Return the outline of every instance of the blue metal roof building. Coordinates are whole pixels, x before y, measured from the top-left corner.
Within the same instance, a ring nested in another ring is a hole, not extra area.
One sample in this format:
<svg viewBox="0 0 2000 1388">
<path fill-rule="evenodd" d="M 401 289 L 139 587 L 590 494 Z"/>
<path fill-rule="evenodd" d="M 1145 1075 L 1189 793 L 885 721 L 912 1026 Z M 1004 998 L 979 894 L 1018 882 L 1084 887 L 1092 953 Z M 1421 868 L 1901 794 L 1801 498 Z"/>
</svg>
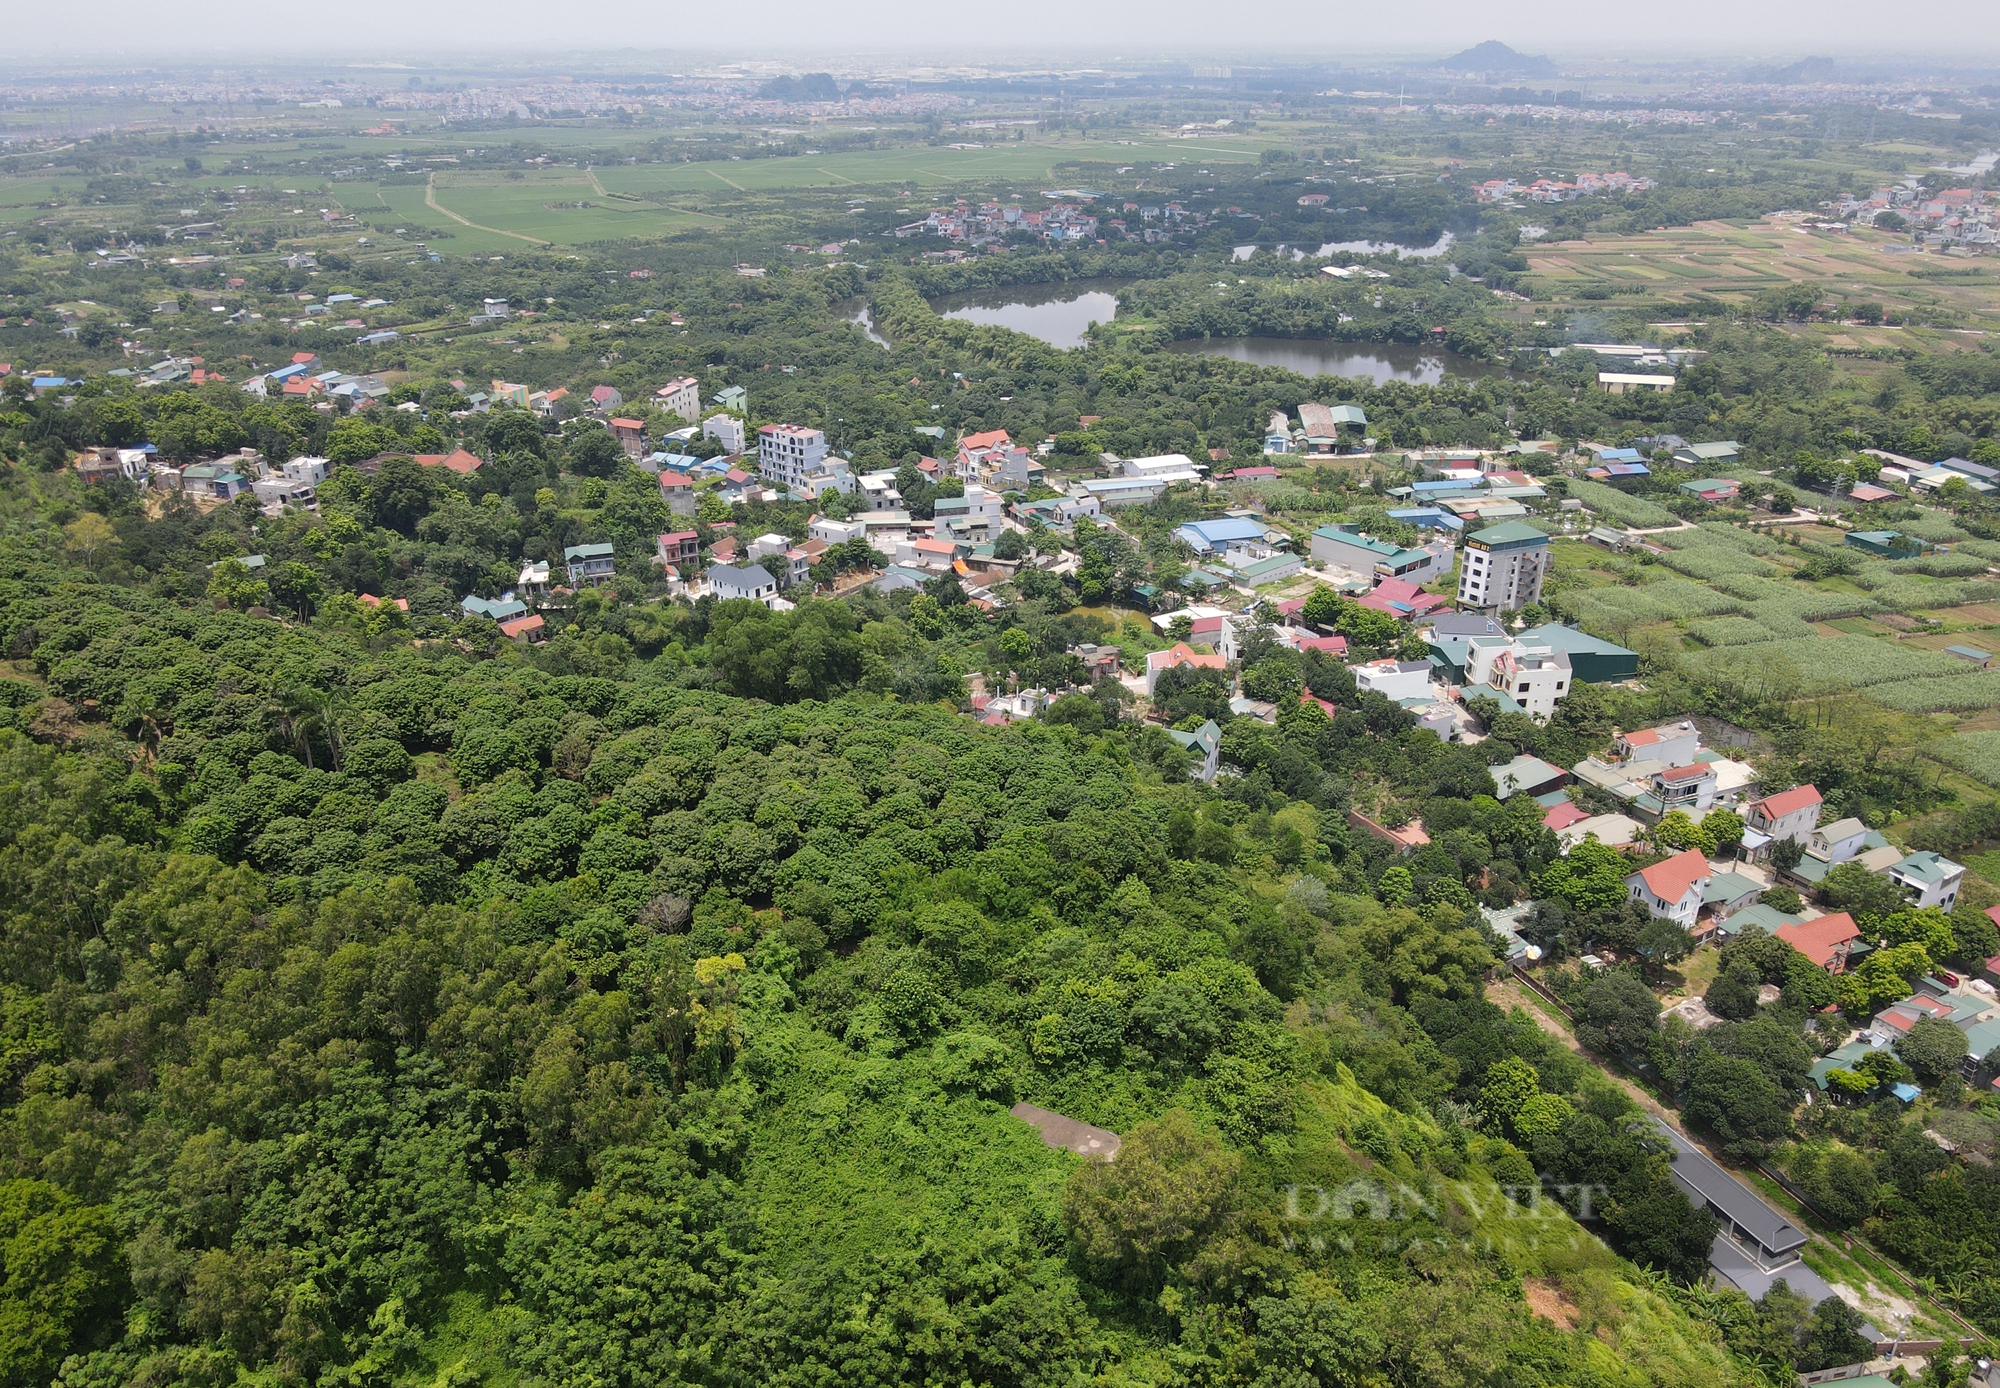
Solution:
<svg viewBox="0 0 2000 1388">
<path fill-rule="evenodd" d="M 1203 555 L 1218 553 L 1233 544 L 1261 542 L 1266 534 L 1266 525 L 1256 520 L 1225 517 L 1219 519 L 1186 523 L 1174 531 L 1174 536 Z"/>
</svg>

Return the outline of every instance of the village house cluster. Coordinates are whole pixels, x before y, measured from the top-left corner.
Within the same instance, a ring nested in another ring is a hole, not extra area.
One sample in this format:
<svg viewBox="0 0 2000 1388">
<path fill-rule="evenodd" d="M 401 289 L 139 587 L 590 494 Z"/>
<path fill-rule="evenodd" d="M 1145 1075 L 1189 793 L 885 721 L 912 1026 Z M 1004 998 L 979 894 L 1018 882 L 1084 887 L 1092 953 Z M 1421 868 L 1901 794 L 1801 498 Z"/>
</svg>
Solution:
<svg viewBox="0 0 2000 1388">
<path fill-rule="evenodd" d="M 1920 181 L 1912 179 L 1893 186 L 1877 187 L 1865 198 L 1847 194 L 1824 205 L 1833 215 L 1864 225 L 1880 225 L 1883 214 L 1894 214 L 1911 234 L 1913 244 L 1939 249 L 1986 250 L 2000 244 L 2000 190 L 1961 187 L 1927 192 Z"/>
<path fill-rule="evenodd" d="M 1018 232 L 1050 241 L 1078 241 L 1096 238 L 1099 221 L 1075 203 L 1058 202 L 1043 210 L 1025 210 L 1019 205 L 991 201 L 975 204 L 962 199 L 950 207 L 933 208 L 923 220 L 893 228 L 893 235 L 899 239 L 930 234 L 970 247 L 998 242 Z"/>
<path fill-rule="evenodd" d="M 1657 186 L 1656 181 L 1619 171 L 1607 174 L 1581 172 L 1568 181 L 1545 177 L 1523 184 L 1513 179 L 1492 179 L 1475 186 L 1475 197 L 1481 202 L 1501 202 L 1518 199 L 1539 203 L 1560 203 L 1593 196 L 1620 196 L 1645 192 Z"/>
</svg>

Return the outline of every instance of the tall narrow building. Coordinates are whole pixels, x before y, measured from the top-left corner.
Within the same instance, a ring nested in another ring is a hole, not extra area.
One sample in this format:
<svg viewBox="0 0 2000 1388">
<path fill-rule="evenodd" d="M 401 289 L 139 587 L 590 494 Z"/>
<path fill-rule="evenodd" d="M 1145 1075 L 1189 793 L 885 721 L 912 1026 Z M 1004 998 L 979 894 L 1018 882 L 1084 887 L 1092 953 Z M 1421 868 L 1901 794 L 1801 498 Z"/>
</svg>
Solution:
<svg viewBox="0 0 2000 1388">
<path fill-rule="evenodd" d="M 1508 521 L 1484 528 L 1467 539 L 1458 587 L 1459 606 L 1474 611 L 1515 611 L 1540 599 L 1551 553 L 1549 536 L 1524 522 Z"/>
</svg>

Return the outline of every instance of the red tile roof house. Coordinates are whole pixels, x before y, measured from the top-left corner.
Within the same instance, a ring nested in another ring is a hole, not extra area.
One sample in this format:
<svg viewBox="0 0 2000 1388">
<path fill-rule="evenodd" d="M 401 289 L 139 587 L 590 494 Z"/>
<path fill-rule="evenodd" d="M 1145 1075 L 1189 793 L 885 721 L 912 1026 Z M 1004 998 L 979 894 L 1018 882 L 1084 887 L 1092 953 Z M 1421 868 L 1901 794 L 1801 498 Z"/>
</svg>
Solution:
<svg viewBox="0 0 2000 1388">
<path fill-rule="evenodd" d="M 461 447 L 449 454 L 415 454 L 415 461 L 425 467 L 441 466 L 460 475 L 469 475 L 483 466 L 483 460 Z"/>
<path fill-rule="evenodd" d="M 622 394 L 615 388 L 604 384 L 592 389 L 589 397 L 593 410 L 603 411 L 616 408 L 623 403 Z"/>
<path fill-rule="evenodd" d="M 693 479 L 683 473 L 663 468 L 658 478 L 661 494 L 673 513 L 679 515 L 693 514 L 696 508 Z"/>
<path fill-rule="evenodd" d="M 1747 827 L 1767 836 L 1772 840 L 1794 840 L 1802 845 L 1810 841 L 1813 830 L 1818 827 L 1823 800 L 1815 786 L 1805 785 L 1754 800 L 1746 807 L 1745 820 Z"/>
<path fill-rule="evenodd" d="M 1852 945 L 1862 935 L 1850 914 L 1841 912 L 1821 916 L 1796 925 L 1782 924 L 1774 932 L 1776 938 L 1785 941 L 1815 964 L 1833 974 L 1844 973 Z"/>
<path fill-rule="evenodd" d="M 541 614 L 529 614 L 505 621 L 500 624 L 501 633 L 511 640 L 522 640 L 537 642 L 546 639 L 546 622 Z"/>
<path fill-rule="evenodd" d="M 1573 801 L 1564 801 L 1551 807 L 1545 815 L 1543 821 L 1544 827 L 1552 831 L 1558 832 L 1591 816 Z"/>
<path fill-rule="evenodd" d="M 655 562 L 665 565 L 693 564 L 699 561 L 699 542 L 697 533 L 693 531 L 662 533 L 657 536 Z"/>
<path fill-rule="evenodd" d="M 1168 670 L 1182 666 L 1223 670 L 1228 665 L 1220 654 L 1206 655 L 1197 653 L 1185 643 L 1178 643 L 1168 650 L 1148 653 L 1144 686 L 1149 697 L 1152 693 L 1160 676 Z"/>
<path fill-rule="evenodd" d="M 1631 899 L 1643 904 L 1654 919 L 1670 919 L 1684 928 L 1693 929 L 1712 873 L 1706 857 L 1698 849 L 1690 849 L 1628 875 L 1626 881 Z"/>
<path fill-rule="evenodd" d="M 644 452 L 644 421 L 636 419 L 615 417 L 608 422 L 610 430 L 628 456 L 636 457 Z"/>
</svg>

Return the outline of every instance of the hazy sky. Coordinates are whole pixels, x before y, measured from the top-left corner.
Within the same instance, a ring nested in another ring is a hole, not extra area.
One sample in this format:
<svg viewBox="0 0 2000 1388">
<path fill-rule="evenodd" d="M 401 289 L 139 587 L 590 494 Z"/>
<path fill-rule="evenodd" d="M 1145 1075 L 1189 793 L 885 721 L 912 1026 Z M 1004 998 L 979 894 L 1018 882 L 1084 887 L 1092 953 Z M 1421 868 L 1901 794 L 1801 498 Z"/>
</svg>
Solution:
<svg viewBox="0 0 2000 1388">
<path fill-rule="evenodd" d="M 1341 0 L 932 0 L 732 0 L 729 4 L 611 0 L 367 0 L 304 7 L 265 0 L 210 0 L 193 7 L 148 0 L 99 0 L 91 4 L 38 7 L 32 25 L 12 24 L 0 42 L 0 55 L 53 54 L 74 61 L 98 57 L 121 66 L 152 56 L 252 51 L 307 61 L 356 54 L 450 63 L 493 49 L 556 53 L 634 49 L 798 57 L 809 67 L 815 51 L 888 50 L 976 61 L 1006 53 L 1061 53 L 1069 62 L 1166 53 L 1287 56 L 1396 53 L 1440 56 L 1492 37 L 1529 52 L 1632 57 L 1795 58 L 1809 54 L 1942 56 L 1968 63 L 2000 61 L 2000 4 L 1993 0 L 1936 0 L 1898 4 L 1875 0 L 1684 0 L 1646 5 L 1604 0 L 1428 0 L 1419 3 Z"/>
</svg>

